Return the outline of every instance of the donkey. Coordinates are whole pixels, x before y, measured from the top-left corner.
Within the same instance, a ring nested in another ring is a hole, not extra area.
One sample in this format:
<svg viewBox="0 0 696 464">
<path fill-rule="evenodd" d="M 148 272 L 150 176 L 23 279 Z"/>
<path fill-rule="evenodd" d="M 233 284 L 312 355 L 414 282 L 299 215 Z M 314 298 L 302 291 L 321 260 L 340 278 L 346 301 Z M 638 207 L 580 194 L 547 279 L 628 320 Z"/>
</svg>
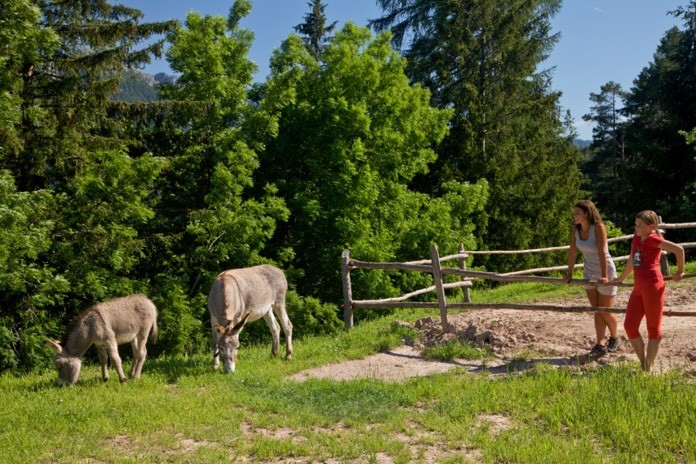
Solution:
<svg viewBox="0 0 696 464">
<path fill-rule="evenodd" d="M 227 270 L 219 274 L 213 284 L 208 297 L 208 308 L 210 313 L 213 338 L 213 369 L 218 369 L 222 357 L 224 372 L 234 373 L 239 344 L 239 334 L 246 323 L 263 318 L 267 324 L 272 334 L 272 356 L 278 356 L 280 340 L 280 329 L 274 315 L 279 318 L 286 340 L 286 359 L 290 360 L 292 356 L 292 324 L 285 310 L 285 298 L 287 290 L 287 281 L 282 270 L 270 265 L 261 265 L 253 267 Z"/>
<path fill-rule="evenodd" d="M 46 340 L 45 343 L 52 347 L 56 353 L 54 360 L 61 386 L 72 385 L 77 382 L 81 368 L 81 358 L 92 344 L 96 346 L 102 371 L 103 382 L 109 379 L 107 364 L 110 357 L 118 373 L 120 382 L 126 381 L 118 351 L 118 344 L 131 343 L 133 354 L 133 363 L 130 376 L 135 379 L 139 379 L 147 353 L 146 346 L 148 335 L 154 344 L 158 334 L 157 320 L 157 311 L 153 302 L 143 295 L 136 294 L 100 303 L 84 311 L 76 317 L 64 341 L 64 346 L 56 340 Z"/>
</svg>

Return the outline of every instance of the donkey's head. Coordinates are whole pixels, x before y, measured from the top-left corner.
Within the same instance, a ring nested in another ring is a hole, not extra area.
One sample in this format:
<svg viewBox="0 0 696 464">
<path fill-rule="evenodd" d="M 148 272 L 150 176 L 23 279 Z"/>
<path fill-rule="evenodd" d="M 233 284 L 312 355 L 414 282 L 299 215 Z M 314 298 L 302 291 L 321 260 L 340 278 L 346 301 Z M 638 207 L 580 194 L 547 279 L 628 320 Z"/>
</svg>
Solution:
<svg viewBox="0 0 696 464">
<path fill-rule="evenodd" d="M 46 340 L 45 343 L 53 348 L 56 353 L 54 360 L 55 367 L 58 372 L 59 381 L 59 385 L 64 386 L 70 386 L 75 384 L 78 380 L 81 369 L 81 359 L 78 357 L 70 356 L 63 352 L 63 349 L 59 342 L 55 340 Z"/>
<path fill-rule="evenodd" d="M 239 334 L 241 331 L 250 315 L 248 312 L 237 324 L 230 323 L 224 327 L 219 324 L 215 324 L 215 329 L 218 334 L 218 339 L 215 351 L 220 357 L 223 363 L 224 372 L 235 373 L 235 364 L 238 352 L 239 344 Z"/>
</svg>

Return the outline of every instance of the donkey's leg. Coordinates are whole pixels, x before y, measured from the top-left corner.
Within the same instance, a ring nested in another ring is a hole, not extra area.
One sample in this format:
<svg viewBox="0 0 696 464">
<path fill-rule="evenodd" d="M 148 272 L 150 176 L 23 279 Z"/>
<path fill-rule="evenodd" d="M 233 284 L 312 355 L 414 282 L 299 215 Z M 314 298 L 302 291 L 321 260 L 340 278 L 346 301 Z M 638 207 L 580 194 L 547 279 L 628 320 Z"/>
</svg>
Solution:
<svg viewBox="0 0 696 464">
<path fill-rule="evenodd" d="M 106 349 L 103 345 L 96 345 L 97 350 L 102 372 L 102 378 L 104 382 L 108 381 L 109 377 L 108 370 L 108 355 Z"/>
<path fill-rule="evenodd" d="M 212 339 L 213 359 L 213 370 L 219 369 L 220 363 L 219 357 L 218 342 L 218 334 L 214 327 L 215 321 L 211 320 Z"/>
<path fill-rule="evenodd" d="M 147 352 L 146 344 L 148 333 L 140 333 L 131 343 L 133 351 L 133 363 L 131 371 L 131 378 L 135 379 L 139 379 L 141 374 L 142 369 L 146 358 Z"/>
<path fill-rule="evenodd" d="M 273 314 L 273 311 L 269 310 L 263 317 L 267 324 L 271 332 L 272 338 L 272 351 L 271 353 L 273 357 L 278 357 L 280 338 L 280 328 Z"/>
<path fill-rule="evenodd" d="M 284 300 L 279 303 L 273 305 L 273 310 L 278 318 L 283 329 L 285 335 L 286 343 L 286 359 L 288 360 L 292 358 L 293 349 L 292 340 L 292 334 L 293 326 L 287 314 Z"/>
<path fill-rule="evenodd" d="M 107 352 L 113 363 L 118 373 L 120 382 L 125 382 L 127 379 L 123 371 L 121 359 L 118 352 L 117 341 L 113 338 L 108 340 L 105 342 Z"/>
</svg>

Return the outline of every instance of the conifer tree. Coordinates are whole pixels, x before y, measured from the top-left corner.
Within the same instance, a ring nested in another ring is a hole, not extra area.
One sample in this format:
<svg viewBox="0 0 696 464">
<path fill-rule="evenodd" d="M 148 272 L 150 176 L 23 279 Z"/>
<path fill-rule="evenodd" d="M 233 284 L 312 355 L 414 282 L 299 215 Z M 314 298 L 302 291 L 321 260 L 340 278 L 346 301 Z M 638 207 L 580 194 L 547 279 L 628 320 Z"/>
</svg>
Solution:
<svg viewBox="0 0 696 464">
<path fill-rule="evenodd" d="M 696 160 L 680 131 L 688 131 L 696 127 L 696 1 L 692 0 L 688 5 L 671 13 L 683 20 L 683 28 L 674 27 L 665 33 L 658 46 L 652 62 L 641 71 L 626 99 L 626 113 L 629 119 L 626 129 L 626 143 L 628 160 L 626 193 L 628 204 L 634 209 L 654 209 L 670 222 L 691 221 L 696 210 L 696 198 L 693 184 L 696 177 Z"/>
<path fill-rule="evenodd" d="M 9 0 L 0 4 L 0 36 L 7 40 L 0 51 L 0 61 L 5 65 L 0 73 L 0 115 L 5 123 L 0 148 L 2 222 L 7 233 L 0 237 L 0 256 L 9 253 L 8 268 L 0 269 L 2 307 L 7 308 L 0 323 L 0 342 L 9 349 L 0 350 L 0 366 L 15 365 L 30 369 L 41 351 L 41 337 L 60 337 L 67 320 L 88 305 L 104 298 L 146 289 L 146 283 L 132 274 L 142 256 L 143 242 L 139 228 L 152 217 L 148 196 L 161 164 L 148 155 L 134 160 L 128 153 L 126 142 L 111 119 L 109 98 L 116 89 L 119 75 L 124 68 L 146 62 L 161 46 L 156 43 L 136 51 L 136 45 L 153 34 L 166 32 L 173 23 L 140 24 L 141 13 L 137 10 L 111 5 L 105 1 L 67 0 L 62 2 Z"/>
<path fill-rule="evenodd" d="M 151 54 L 159 54 L 162 46 L 160 41 L 136 50 L 137 45 L 154 35 L 166 33 L 175 23 L 141 23 L 142 13 L 138 10 L 111 4 L 105 0 L 69 0 L 57 2 L 43 0 L 37 2 L 42 14 L 41 28 L 55 32 L 59 38 L 58 48 L 41 64 L 26 62 L 26 78 L 21 94 L 24 106 L 21 137 L 24 143 L 21 155 L 6 160 L 6 166 L 14 172 L 19 190 L 31 190 L 48 186 L 59 189 L 84 164 L 89 152 L 98 149 L 121 147 L 124 140 L 113 132 L 107 116 L 111 95 L 118 89 L 118 79 L 125 67 L 136 67 L 149 62 Z"/>
<path fill-rule="evenodd" d="M 324 46 L 328 39 L 328 35 L 332 33 L 337 23 L 336 20 L 328 26 L 325 12 L 326 4 L 321 3 L 321 0 L 313 0 L 306 4 L 311 8 L 311 12 L 305 15 L 304 22 L 294 27 L 295 31 L 303 36 L 303 39 L 309 52 L 315 59 L 319 60 Z"/>
<path fill-rule="evenodd" d="M 587 188 L 592 194 L 593 201 L 603 210 L 606 219 L 611 219 L 618 223 L 626 222 L 626 217 L 619 216 L 619 212 L 625 209 L 623 198 L 621 194 L 625 180 L 624 176 L 625 158 L 625 117 L 621 115 L 623 108 L 623 102 L 627 94 L 618 83 L 612 81 L 602 86 L 599 93 L 590 93 L 590 99 L 593 103 L 589 114 L 583 115 L 583 120 L 594 122 L 593 135 L 593 141 L 589 149 L 590 157 L 583 163 L 582 168 L 587 180 Z"/>
<path fill-rule="evenodd" d="M 561 119 L 558 94 L 550 90 L 550 74 L 537 72 L 537 67 L 547 56 L 558 36 L 551 33 L 550 19 L 560 8 L 560 0 L 469 1 L 463 0 L 444 2 L 432 0 L 377 0 L 386 14 L 370 23 L 378 30 L 390 29 L 394 35 L 393 44 L 401 49 L 408 60 L 408 73 L 411 79 L 430 89 L 435 106 L 454 109 L 450 132 L 438 150 L 438 159 L 430 174 L 420 179 L 418 188 L 435 192 L 446 180 L 473 181 L 486 178 L 490 185 L 490 196 L 485 215 L 478 220 L 489 227 L 478 245 L 490 248 L 519 249 L 542 245 L 555 245 L 567 241 L 568 222 L 558 218 L 567 217 L 569 209 L 578 194 L 577 150 L 572 146 L 573 132 Z M 505 258 L 498 269 L 514 268 L 530 263 L 528 257 Z"/>
</svg>

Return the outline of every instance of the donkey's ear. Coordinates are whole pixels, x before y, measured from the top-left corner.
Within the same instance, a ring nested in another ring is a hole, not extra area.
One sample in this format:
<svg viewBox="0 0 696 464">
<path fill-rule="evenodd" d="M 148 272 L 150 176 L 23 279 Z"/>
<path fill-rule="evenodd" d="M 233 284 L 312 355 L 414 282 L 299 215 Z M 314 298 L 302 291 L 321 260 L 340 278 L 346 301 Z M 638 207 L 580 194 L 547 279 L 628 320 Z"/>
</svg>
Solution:
<svg viewBox="0 0 696 464">
<path fill-rule="evenodd" d="M 214 329 L 217 333 L 221 334 L 225 332 L 225 327 L 224 327 L 217 323 L 215 323 L 214 328 Z"/>
<path fill-rule="evenodd" d="M 227 332 L 228 335 L 235 335 L 239 333 L 242 329 L 247 321 L 250 315 L 250 312 L 246 312 L 248 313 L 243 317 L 241 321 L 237 323 L 234 327 L 228 327 Z"/>
<path fill-rule="evenodd" d="M 60 344 L 57 340 L 50 340 L 46 339 L 43 343 L 53 348 L 57 355 L 62 353 L 62 348 Z"/>
</svg>

